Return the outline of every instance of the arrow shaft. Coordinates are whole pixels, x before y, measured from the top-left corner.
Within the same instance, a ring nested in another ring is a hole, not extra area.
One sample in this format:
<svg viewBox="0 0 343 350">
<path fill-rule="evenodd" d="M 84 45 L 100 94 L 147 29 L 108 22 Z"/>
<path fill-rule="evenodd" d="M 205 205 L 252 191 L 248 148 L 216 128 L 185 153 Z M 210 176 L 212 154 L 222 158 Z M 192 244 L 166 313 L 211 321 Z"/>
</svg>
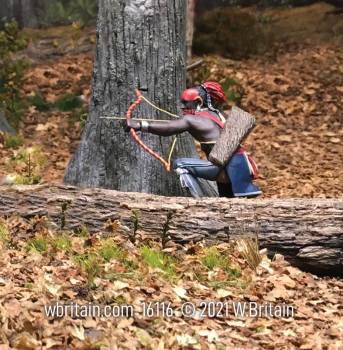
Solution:
<svg viewBox="0 0 343 350">
<path fill-rule="evenodd" d="M 164 120 L 152 119 L 136 118 L 132 118 L 132 120 L 137 121 L 149 121 L 164 122 L 166 123 L 170 121 L 168 120 Z M 121 120 L 126 120 L 126 118 L 122 117 L 100 117 L 100 119 L 104 119 Z"/>
</svg>

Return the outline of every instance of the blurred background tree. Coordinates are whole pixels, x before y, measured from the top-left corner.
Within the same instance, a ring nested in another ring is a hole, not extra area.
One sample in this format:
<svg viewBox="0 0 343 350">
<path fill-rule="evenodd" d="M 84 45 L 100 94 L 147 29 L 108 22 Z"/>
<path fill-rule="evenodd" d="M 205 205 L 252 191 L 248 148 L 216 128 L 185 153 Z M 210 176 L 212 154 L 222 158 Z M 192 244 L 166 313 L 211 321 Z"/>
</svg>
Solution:
<svg viewBox="0 0 343 350">
<path fill-rule="evenodd" d="M 56 0 L 48 3 L 43 10 L 45 11 L 45 16 L 44 25 L 56 25 L 69 24 L 73 22 L 79 22 L 83 26 L 95 24 L 97 13 L 97 0 Z"/>
<path fill-rule="evenodd" d="M 22 105 L 22 100 L 20 97 L 20 89 L 26 65 L 25 60 L 15 57 L 15 53 L 26 47 L 26 41 L 20 34 L 17 22 L 13 21 L 9 21 L 4 24 L 4 28 L 0 33 L 0 110 L 4 110 L 9 117 L 10 123 L 17 128 L 20 117 L 20 112 Z"/>
<path fill-rule="evenodd" d="M 0 18 L 14 19 L 19 23 L 20 27 L 29 27 L 34 28 L 43 26 L 58 25 L 65 25 L 77 21 L 84 25 L 90 25 L 95 23 L 97 12 L 97 0 L 51 0 L 47 1 L 41 0 L 5 0 L 0 8 Z"/>
<path fill-rule="evenodd" d="M 51 0 L 47 1 L 43 0 L 2 0 L 0 8 L 0 19 L 5 17 L 9 19 L 15 19 L 21 27 L 29 27 L 34 28 L 42 26 L 59 25 L 71 24 L 73 22 L 77 21 L 86 26 L 94 24 L 96 19 L 98 0 Z M 237 6 L 243 7 L 255 5 L 260 7 L 279 6 L 301 6 L 308 5 L 321 1 L 313 0 L 210 0 L 186 0 L 190 9 L 188 16 L 189 23 L 193 22 L 193 18 L 202 14 L 207 11 L 219 8 Z M 329 3 L 341 9 L 343 8 L 343 0 L 324 0 Z M 190 35 L 193 27 L 189 25 Z"/>
<path fill-rule="evenodd" d="M 1 1 L 0 12 L 0 19 L 5 18 L 10 19 L 14 19 L 18 22 L 21 27 L 37 27 L 39 24 L 39 12 L 40 10 L 46 2 L 42 0 L 7 0 Z"/>
</svg>

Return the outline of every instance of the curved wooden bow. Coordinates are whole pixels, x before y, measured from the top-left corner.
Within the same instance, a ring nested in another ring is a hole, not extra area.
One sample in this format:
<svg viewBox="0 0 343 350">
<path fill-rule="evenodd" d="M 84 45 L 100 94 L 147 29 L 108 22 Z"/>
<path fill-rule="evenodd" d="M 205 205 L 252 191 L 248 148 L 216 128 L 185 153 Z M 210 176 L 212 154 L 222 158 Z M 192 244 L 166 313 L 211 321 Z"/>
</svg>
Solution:
<svg viewBox="0 0 343 350">
<path fill-rule="evenodd" d="M 172 145 L 170 155 L 169 153 L 168 161 L 164 159 L 161 155 L 154 151 L 148 146 L 144 143 L 133 128 L 131 128 L 130 133 L 132 137 L 138 145 L 139 145 L 149 154 L 161 162 L 166 171 L 170 172 L 171 164 L 171 156 L 175 146 L 177 139 L 175 138 Z M 127 120 L 131 119 L 133 111 L 138 107 L 140 103 L 144 100 L 146 101 L 146 99 L 137 88 L 135 91 L 137 98 L 130 106 L 126 114 L 126 118 Z M 157 107 L 150 103 L 152 105 L 156 108 Z M 169 113 L 167 113 L 171 115 L 173 114 Z"/>
</svg>

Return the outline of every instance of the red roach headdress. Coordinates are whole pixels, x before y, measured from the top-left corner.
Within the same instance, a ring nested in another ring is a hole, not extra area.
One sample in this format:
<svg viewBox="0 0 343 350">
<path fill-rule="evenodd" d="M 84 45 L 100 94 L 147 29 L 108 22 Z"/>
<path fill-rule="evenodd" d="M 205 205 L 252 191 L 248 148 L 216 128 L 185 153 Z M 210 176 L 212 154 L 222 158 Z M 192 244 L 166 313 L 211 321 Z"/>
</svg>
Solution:
<svg viewBox="0 0 343 350">
<path fill-rule="evenodd" d="M 207 81 L 209 82 L 205 82 L 201 85 L 206 91 L 210 96 L 211 100 L 215 102 L 220 104 L 225 103 L 227 102 L 227 98 L 224 91 L 222 87 L 219 83 L 215 82 Z"/>
<path fill-rule="evenodd" d="M 216 109 L 214 105 L 219 105 L 227 102 L 227 98 L 223 89 L 221 85 L 216 82 L 208 81 L 196 87 L 184 90 L 181 96 L 181 101 L 192 102 L 197 100 L 201 100 L 201 106 L 204 106 L 220 115 L 220 111 Z M 196 109 L 183 109 L 183 112 L 187 114 L 194 114 Z"/>
<path fill-rule="evenodd" d="M 219 83 L 215 82 L 207 81 L 209 82 L 205 82 L 199 86 L 191 88 L 184 90 L 181 96 L 181 100 L 188 101 L 194 101 L 200 98 L 206 103 L 210 102 L 209 106 L 213 106 L 212 105 L 211 101 L 220 104 L 227 102 L 227 98 L 224 91 L 222 87 Z"/>
</svg>

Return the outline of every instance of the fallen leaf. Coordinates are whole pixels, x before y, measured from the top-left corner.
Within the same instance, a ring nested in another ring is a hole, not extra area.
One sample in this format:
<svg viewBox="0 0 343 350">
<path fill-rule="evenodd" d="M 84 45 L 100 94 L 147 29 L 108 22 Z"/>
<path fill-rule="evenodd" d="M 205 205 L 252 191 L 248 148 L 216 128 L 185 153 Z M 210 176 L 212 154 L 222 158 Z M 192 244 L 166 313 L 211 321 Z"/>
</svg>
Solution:
<svg viewBox="0 0 343 350">
<path fill-rule="evenodd" d="M 176 294 L 176 295 L 182 299 L 188 300 L 189 299 L 187 295 L 187 291 L 184 288 L 180 287 L 174 287 L 173 290 Z"/>
</svg>

